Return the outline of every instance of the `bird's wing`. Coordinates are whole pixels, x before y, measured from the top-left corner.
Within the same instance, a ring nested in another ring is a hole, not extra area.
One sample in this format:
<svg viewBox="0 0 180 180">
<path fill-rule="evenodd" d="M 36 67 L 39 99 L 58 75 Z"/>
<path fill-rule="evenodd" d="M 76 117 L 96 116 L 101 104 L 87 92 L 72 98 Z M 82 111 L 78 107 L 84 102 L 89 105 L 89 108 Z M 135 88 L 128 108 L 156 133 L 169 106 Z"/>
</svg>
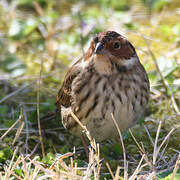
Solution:
<svg viewBox="0 0 180 180">
<path fill-rule="evenodd" d="M 68 71 L 66 75 L 63 83 L 57 95 L 55 104 L 59 110 L 61 107 L 62 104 L 65 107 L 69 107 L 71 104 L 71 90 L 72 90 L 71 88 L 73 80 L 74 80 L 81 71 L 81 68 L 80 63 L 82 59 L 82 58 L 80 59 L 74 64 L 72 66 Z"/>
</svg>

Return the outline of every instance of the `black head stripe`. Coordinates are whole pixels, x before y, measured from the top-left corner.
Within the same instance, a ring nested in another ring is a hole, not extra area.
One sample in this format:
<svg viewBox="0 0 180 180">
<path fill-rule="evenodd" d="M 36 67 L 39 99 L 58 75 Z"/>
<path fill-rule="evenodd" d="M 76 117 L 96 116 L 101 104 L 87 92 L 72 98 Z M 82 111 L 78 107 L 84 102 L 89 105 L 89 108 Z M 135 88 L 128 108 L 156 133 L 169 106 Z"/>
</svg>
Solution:
<svg viewBox="0 0 180 180">
<path fill-rule="evenodd" d="M 107 31 L 106 35 L 104 36 L 101 42 L 105 43 L 106 42 L 111 41 L 111 40 L 120 36 L 122 36 L 114 31 Z"/>
</svg>

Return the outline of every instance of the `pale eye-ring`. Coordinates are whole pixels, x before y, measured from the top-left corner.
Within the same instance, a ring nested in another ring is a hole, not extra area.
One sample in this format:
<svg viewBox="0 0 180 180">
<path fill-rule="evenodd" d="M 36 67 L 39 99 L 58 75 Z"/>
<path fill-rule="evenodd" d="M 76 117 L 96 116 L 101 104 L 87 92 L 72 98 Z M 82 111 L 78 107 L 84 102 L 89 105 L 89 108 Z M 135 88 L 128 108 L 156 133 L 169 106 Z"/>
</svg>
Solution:
<svg viewBox="0 0 180 180">
<path fill-rule="evenodd" d="M 120 44 L 117 40 L 117 42 L 115 42 L 113 46 L 115 50 L 116 49 L 119 49 L 120 48 Z"/>
</svg>

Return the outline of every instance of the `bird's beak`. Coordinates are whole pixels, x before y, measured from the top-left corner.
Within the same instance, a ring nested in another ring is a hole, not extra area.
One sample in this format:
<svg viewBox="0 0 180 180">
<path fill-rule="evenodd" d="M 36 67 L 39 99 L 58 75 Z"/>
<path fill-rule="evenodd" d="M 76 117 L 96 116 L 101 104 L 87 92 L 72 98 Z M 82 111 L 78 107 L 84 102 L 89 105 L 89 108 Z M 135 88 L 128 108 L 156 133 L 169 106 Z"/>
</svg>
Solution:
<svg viewBox="0 0 180 180">
<path fill-rule="evenodd" d="M 94 53 L 96 54 L 100 54 L 100 53 L 104 46 L 101 42 L 98 42 L 95 48 Z"/>
</svg>

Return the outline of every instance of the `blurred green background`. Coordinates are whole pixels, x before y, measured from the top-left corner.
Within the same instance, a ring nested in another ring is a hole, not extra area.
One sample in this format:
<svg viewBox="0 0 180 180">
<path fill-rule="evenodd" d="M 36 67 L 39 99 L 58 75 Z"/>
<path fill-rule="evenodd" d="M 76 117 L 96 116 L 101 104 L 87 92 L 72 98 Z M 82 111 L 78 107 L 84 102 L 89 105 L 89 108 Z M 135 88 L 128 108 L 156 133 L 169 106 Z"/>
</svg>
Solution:
<svg viewBox="0 0 180 180">
<path fill-rule="evenodd" d="M 25 126 L 17 142 L 27 142 L 21 146 L 23 152 L 29 153 L 38 142 L 37 117 L 37 80 L 39 79 L 40 69 L 42 70 L 42 80 L 40 88 L 40 115 L 44 116 L 47 112 L 55 110 L 54 102 L 56 94 L 62 82 L 68 66 L 80 58 L 86 50 L 92 37 L 97 33 L 101 31 L 114 30 L 126 36 L 136 48 L 139 57 L 148 73 L 151 83 L 151 99 L 146 119 L 142 119 L 150 128 L 151 132 L 155 134 L 158 120 L 164 121 L 162 134 L 169 131 L 172 126 L 180 123 L 180 120 L 178 112 L 180 104 L 180 0 L 90 0 L 1 0 L 0 3 L 0 136 L 17 120 L 22 109 L 24 117 Z M 46 138 L 45 148 L 47 153 L 54 152 L 66 153 L 78 140 L 72 142 L 73 137 L 70 137 L 64 130 L 59 120 L 54 120 L 50 122 L 43 122 L 42 127 Z M 2 148 L 0 144 L 0 152 L 11 145 L 13 140 L 16 128 L 3 140 Z M 173 148 L 180 147 L 178 130 L 177 134 L 172 138 Z M 137 137 L 141 140 L 146 137 L 145 130 L 137 132 Z M 162 77 L 158 74 L 156 62 L 161 72 Z M 108 145 L 101 150 L 105 153 L 109 147 Z M 49 137 L 57 137 L 56 143 L 50 138 Z M 163 85 L 162 76 L 167 85 L 167 87 Z M 145 148 L 149 149 L 149 144 L 145 142 Z M 0 162 L 7 158 L 0 156 Z M 130 148 L 134 153 L 137 149 Z M 170 149 L 167 153 L 173 153 Z M 127 146 L 130 140 L 127 140 Z M 50 134 L 47 138 L 46 134 Z"/>
</svg>

